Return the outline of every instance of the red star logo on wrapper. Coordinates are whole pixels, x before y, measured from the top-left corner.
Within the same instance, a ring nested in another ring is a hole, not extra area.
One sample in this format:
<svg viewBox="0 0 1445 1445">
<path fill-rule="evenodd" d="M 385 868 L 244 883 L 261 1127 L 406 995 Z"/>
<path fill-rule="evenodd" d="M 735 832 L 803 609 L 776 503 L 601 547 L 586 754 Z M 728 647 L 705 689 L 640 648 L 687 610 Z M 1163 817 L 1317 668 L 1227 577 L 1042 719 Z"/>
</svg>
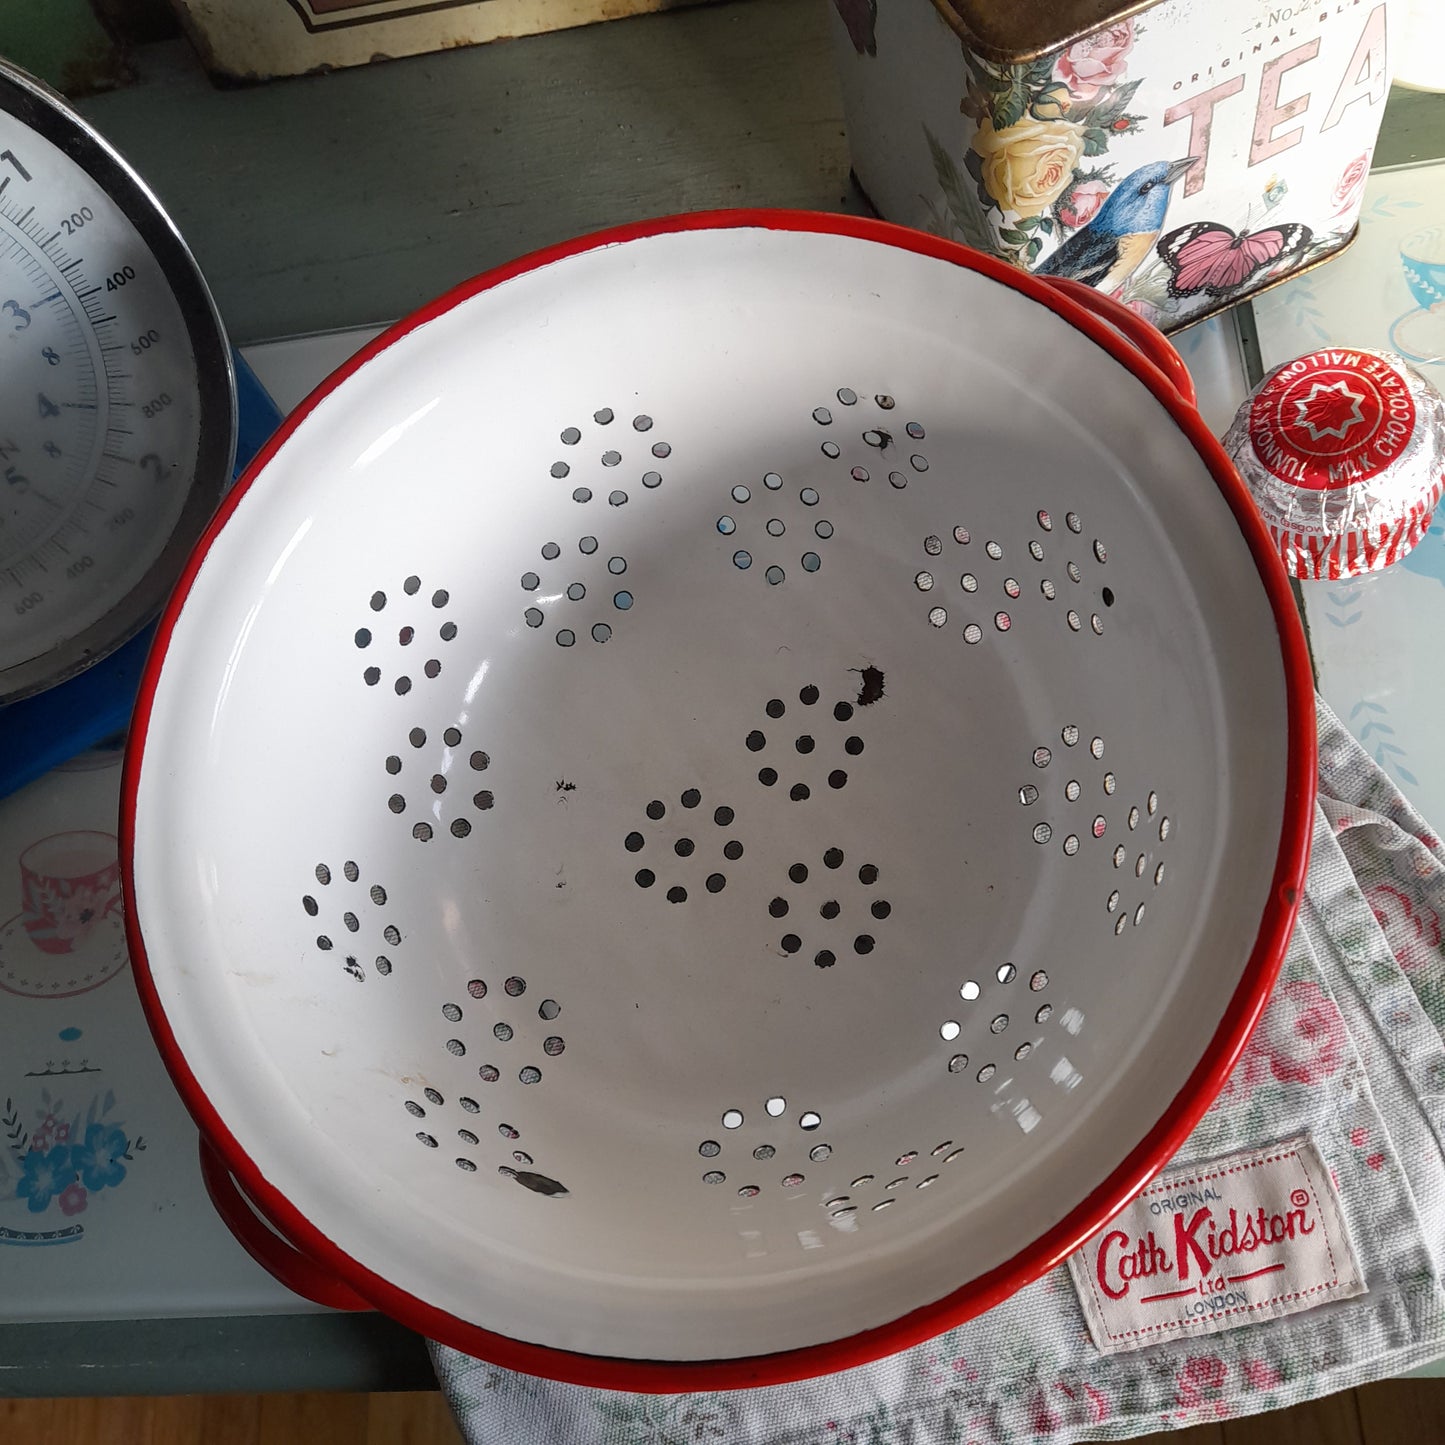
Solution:
<svg viewBox="0 0 1445 1445">
<path fill-rule="evenodd" d="M 1343 379 L 1332 383 L 1313 382 L 1307 396 L 1291 398 L 1297 414 L 1293 424 L 1307 431 L 1311 440 L 1317 442 L 1327 437 L 1344 440 L 1352 427 L 1366 422 L 1361 406 L 1365 395 L 1350 389 Z"/>
<path fill-rule="evenodd" d="M 1406 379 L 1383 358 L 1366 351 L 1323 349 L 1278 368 L 1257 392 L 1249 408 L 1248 433 L 1255 456 L 1277 479 L 1310 491 L 1330 491 L 1355 485 L 1385 471 L 1409 441 L 1415 425 L 1415 410 Z"/>
</svg>

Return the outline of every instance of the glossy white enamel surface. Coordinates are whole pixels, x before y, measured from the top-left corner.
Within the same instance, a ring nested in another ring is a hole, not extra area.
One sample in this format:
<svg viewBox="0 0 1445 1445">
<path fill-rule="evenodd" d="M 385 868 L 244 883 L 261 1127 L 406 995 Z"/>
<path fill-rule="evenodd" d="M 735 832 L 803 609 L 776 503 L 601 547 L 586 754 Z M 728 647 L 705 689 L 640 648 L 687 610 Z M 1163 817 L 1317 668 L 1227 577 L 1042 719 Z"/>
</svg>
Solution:
<svg viewBox="0 0 1445 1445">
<path fill-rule="evenodd" d="M 1263 587 L 1209 472 L 1140 381 L 1037 303 L 974 273 L 857 238 L 741 229 L 664 235 L 588 252 L 500 284 L 398 340 L 318 406 L 259 477 L 208 555 L 176 627 L 156 696 L 136 806 L 136 907 L 158 991 L 188 1066 L 262 1175 L 344 1251 L 423 1301 L 516 1338 L 592 1353 L 672 1360 L 753 1354 L 839 1338 L 942 1296 L 1023 1249 L 1095 1188 L 1154 1125 L 1207 1047 L 1253 946 L 1279 841 L 1286 734 L 1279 643 Z M 547 1198 L 498 1169 L 565 1186 Z"/>
</svg>

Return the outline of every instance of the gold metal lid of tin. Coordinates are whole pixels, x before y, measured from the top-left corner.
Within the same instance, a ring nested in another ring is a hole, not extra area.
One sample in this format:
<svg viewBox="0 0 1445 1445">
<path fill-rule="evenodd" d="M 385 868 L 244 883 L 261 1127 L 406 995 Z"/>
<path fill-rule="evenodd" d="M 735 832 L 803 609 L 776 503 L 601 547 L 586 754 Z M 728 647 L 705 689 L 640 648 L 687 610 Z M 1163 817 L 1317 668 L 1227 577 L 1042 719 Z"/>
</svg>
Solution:
<svg viewBox="0 0 1445 1445">
<path fill-rule="evenodd" d="M 994 62 L 1025 62 L 1151 7 L 1158 0 L 933 0 L 938 11 L 972 51 Z"/>
</svg>

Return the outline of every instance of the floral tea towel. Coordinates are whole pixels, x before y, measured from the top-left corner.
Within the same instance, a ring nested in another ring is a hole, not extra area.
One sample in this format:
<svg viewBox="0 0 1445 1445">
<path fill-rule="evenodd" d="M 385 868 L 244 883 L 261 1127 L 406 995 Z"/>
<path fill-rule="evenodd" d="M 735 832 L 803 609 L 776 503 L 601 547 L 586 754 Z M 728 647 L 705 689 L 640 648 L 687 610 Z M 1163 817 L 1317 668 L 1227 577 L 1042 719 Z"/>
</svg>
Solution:
<svg viewBox="0 0 1445 1445">
<path fill-rule="evenodd" d="M 472 1445 L 685 1445 L 1005 1445 L 1121 1439 L 1158 1430 L 1272 1409 L 1404 1371 L 1445 1353 L 1445 964 L 1440 921 L 1445 909 L 1445 848 L 1322 702 L 1319 707 L 1320 781 L 1311 866 L 1300 918 L 1271 1000 L 1225 1088 L 1169 1169 L 1214 1165 L 1225 1155 L 1302 1138 L 1331 1177 L 1367 1291 L 1286 1316 L 1101 1355 L 1064 1264 L 982 1317 L 901 1354 L 821 1379 L 754 1390 L 649 1397 L 557 1384 L 503 1370 L 433 1344 L 438 1379 Z"/>
</svg>

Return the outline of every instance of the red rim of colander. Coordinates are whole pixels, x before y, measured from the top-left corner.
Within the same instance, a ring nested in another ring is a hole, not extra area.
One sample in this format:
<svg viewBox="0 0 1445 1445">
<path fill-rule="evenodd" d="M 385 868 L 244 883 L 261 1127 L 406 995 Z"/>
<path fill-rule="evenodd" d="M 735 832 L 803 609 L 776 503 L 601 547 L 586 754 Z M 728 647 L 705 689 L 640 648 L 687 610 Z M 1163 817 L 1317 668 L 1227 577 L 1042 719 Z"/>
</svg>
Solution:
<svg viewBox="0 0 1445 1445">
<path fill-rule="evenodd" d="M 1272 990 L 1305 884 L 1316 780 L 1313 678 L 1302 628 L 1279 556 L 1238 476 L 1216 439 L 1157 369 L 1107 325 L 1040 279 L 961 245 L 890 223 L 822 213 L 748 209 L 672 216 L 614 228 L 541 250 L 464 282 L 388 329 L 329 376 L 292 412 L 233 488 L 197 544 L 162 615 L 141 684 L 125 758 L 121 806 L 121 851 L 128 942 L 144 1011 L 165 1063 L 190 1113 L 256 1205 L 300 1249 L 384 1313 L 420 1333 L 500 1366 L 573 1384 L 627 1391 L 670 1392 L 739 1388 L 789 1382 L 857 1366 L 923 1342 L 993 1307 L 1064 1259 L 1121 1210 L 1179 1149 L 1226 1080 Z M 500 283 L 587 251 L 678 231 L 764 229 L 837 235 L 894 247 L 964 267 L 1023 294 L 1067 320 L 1139 378 L 1197 450 L 1228 503 L 1252 554 L 1277 623 L 1286 685 L 1288 728 L 1285 799 L 1278 858 L 1257 941 L 1233 996 L 1205 1053 L 1169 1107 L 1109 1176 L 1055 1225 L 1008 1260 L 949 1294 L 887 1323 L 837 1340 L 766 1355 L 699 1361 L 660 1361 L 594 1356 L 521 1341 L 479 1327 L 410 1295 L 344 1253 L 269 1183 L 217 1113 L 190 1069 L 170 1027 L 147 958 L 135 892 L 134 849 L 138 790 L 156 690 L 175 625 L 210 547 L 259 475 L 314 408 L 361 367 L 409 332 Z"/>
</svg>

